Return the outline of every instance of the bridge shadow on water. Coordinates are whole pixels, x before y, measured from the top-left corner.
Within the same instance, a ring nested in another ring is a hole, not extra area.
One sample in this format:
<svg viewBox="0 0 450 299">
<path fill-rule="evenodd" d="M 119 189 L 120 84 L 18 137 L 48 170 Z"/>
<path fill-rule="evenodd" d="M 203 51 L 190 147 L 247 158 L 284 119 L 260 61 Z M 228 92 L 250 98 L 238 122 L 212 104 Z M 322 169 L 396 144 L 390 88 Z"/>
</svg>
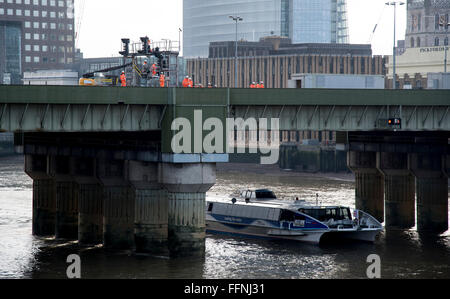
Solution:
<svg viewBox="0 0 450 299">
<path fill-rule="evenodd" d="M 67 279 L 67 268 L 70 264 L 65 261 L 69 255 L 76 254 L 80 256 L 81 264 L 81 279 L 199 279 L 203 278 L 203 272 L 204 258 L 194 258 L 170 259 L 167 257 L 136 253 L 130 250 L 117 251 L 107 250 L 101 245 L 89 247 L 80 247 L 77 242 L 68 242 L 63 240 L 47 239 L 45 240 L 40 240 L 43 244 L 35 256 L 30 270 L 25 273 L 25 278 L 40 279 Z"/>
<path fill-rule="evenodd" d="M 327 240 L 318 246 L 291 241 L 276 241 L 212 235 L 207 235 L 205 258 L 179 258 L 175 259 L 135 253 L 131 251 L 107 251 L 102 246 L 80 247 L 77 242 L 51 239 L 39 239 L 40 247 L 35 254 L 29 270 L 24 277 L 36 279 L 65 279 L 68 265 L 66 261 L 68 255 L 79 254 L 81 261 L 81 276 L 85 279 L 234 279 L 362 279 L 367 278 L 367 269 L 370 265 L 366 258 L 373 253 L 381 257 L 381 278 L 450 278 L 450 238 L 449 234 L 440 236 L 420 233 L 413 230 L 389 230 L 381 233 L 375 243 Z"/>
</svg>

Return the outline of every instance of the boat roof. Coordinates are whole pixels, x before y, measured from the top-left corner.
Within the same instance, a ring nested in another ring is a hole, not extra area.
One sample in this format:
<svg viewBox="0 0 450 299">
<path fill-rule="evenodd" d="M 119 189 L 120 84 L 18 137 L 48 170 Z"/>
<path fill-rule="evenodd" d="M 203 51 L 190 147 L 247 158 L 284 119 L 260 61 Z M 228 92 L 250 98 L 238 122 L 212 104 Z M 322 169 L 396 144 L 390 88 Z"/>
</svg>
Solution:
<svg viewBox="0 0 450 299">
<path fill-rule="evenodd" d="M 234 204 L 235 205 L 249 206 L 262 207 L 270 208 L 289 209 L 293 209 L 297 210 L 302 208 L 309 209 L 320 209 L 331 208 L 329 209 L 337 208 L 341 208 L 344 206 L 321 206 L 313 205 L 304 201 L 293 201 L 279 200 L 261 201 L 255 200 L 247 202 L 242 200 L 237 200 Z M 233 204 L 231 200 L 229 201 L 207 200 L 208 203 L 210 203 Z"/>
</svg>

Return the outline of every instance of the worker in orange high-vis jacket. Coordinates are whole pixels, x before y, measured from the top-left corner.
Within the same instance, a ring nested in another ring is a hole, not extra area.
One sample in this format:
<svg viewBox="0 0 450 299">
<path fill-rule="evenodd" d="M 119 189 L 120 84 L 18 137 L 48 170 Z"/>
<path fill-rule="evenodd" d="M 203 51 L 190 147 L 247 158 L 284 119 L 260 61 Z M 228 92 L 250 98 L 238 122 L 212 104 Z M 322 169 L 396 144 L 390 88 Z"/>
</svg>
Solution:
<svg viewBox="0 0 450 299">
<path fill-rule="evenodd" d="M 186 76 L 182 82 L 182 86 L 185 88 L 188 88 L 189 86 L 190 81 L 189 80 L 189 76 Z"/>
<path fill-rule="evenodd" d="M 194 84 L 192 78 L 189 77 L 189 83 L 188 87 L 193 88 L 194 86 Z"/>
<path fill-rule="evenodd" d="M 152 75 L 154 78 L 157 74 L 157 68 L 156 64 L 153 64 L 151 68 Z"/>
<path fill-rule="evenodd" d="M 264 90 L 265 86 L 263 81 L 262 80 L 260 83 L 260 88 L 263 88 Z"/>
<path fill-rule="evenodd" d="M 160 76 L 160 87 L 163 88 L 165 87 L 165 76 L 166 75 L 162 74 Z"/>
<path fill-rule="evenodd" d="M 250 86 L 250 88 L 253 88 L 251 89 L 256 88 L 256 86 L 255 82 L 252 82 Z"/>
<path fill-rule="evenodd" d="M 261 88 L 260 83 L 256 83 L 256 87 L 254 87 L 258 89 Z"/>
<path fill-rule="evenodd" d="M 121 85 L 122 87 L 126 87 L 127 85 L 126 80 L 126 76 L 124 71 L 122 71 L 122 73 L 120 77 Z"/>
</svg>

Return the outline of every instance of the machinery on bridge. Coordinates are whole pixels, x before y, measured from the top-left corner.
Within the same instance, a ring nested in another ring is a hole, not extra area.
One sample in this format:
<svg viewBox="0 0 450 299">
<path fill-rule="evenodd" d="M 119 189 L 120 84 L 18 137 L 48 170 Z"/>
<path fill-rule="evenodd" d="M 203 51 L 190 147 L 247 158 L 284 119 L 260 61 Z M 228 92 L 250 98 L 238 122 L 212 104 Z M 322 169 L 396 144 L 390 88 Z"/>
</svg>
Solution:
<svg viewBox="0 0 450 299">
<path fill-rule="evenodd" d="M 104 75 L 107 73 L 117 70 L 124 69 L 132 65 L 132 63 L 127 63 L 127 64 L 100 70 L 84 74 L 79 81 L 79 86 L 117 86 L 119 82 L 119 76 L 115 75 Z"/>
<path fill-rule="evenodd" d="M 179 48 L 178 43 L 170 40 L 165 40 L 157 42 L 153 42 L 147 37 L 141 37 L 139 43 L 131 43 L 130 39 L 126 38 L 121 39 L 122 45 L 122 50 L 118 53 L 123 56 L 123 63 L 122 65 L 84 74 L 80 80 L 79 85 L 86 86 L 115 86 L 119 85 L 119 75 L 106 74 L 118 70 L 122 70 L 126 72 L 128 82 L 127 86 L 156 87 L 160 87 L 160 77 L 164 75 L 165 81 L 165 87 L 176 87 L 178 80 L 178 64 Z M 144 67 L 144 62 L 146 62 L 148 67 Z"/>
</svg>

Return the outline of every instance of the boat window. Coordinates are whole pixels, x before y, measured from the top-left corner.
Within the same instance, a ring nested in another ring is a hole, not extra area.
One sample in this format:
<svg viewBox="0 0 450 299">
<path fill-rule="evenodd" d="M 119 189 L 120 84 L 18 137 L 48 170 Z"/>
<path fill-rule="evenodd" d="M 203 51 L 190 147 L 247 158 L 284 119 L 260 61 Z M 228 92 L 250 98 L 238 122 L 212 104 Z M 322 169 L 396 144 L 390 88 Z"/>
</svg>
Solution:
<svg viewBox="0 0 450 299">
<path fill-rule="evenodd" d="M 341 208 L 340 211 L 340 218 L 343 220 L 351 220 L 351 214 L 349 209 L 347 208 Z"/>
<path fill-rule="evenodd" d="M 280 216 L 280 221 L 286 221 L 293 222 L 295 218 L 295 213 L 289 210 L 282 210 Z"/>
<path fill-rule="evenodd" d="M 332 218 L 336 218 L 337 214 L 337 213 L 336 209 L 326 209 L 326 216 L 328 219 Z"/>
<path fill-rule="evenodd" d="M 297 220 L 305 220 L 305 217 L 294 212 L 289 210 L 282 210 L 280 216 L 280 221 L 286 221 L 293 222 Z"/>
<path fill-rule="evenodd" d="M 267 190 L 257 190 L 256 193 L 256 198 L 259 199 L 276 199 L 276 196 L 273 191 Z"/>
<path fill-rule="evenodd" d="M 208 210 L 208 212 L 211 212 L 213 209 L 213 203 L 209 203 Z"/>
<path fill-rule="evenodd" d="M 332 208 L 328 208 L 324 209 L 299 209 L 300 212 L 308 215 L 322 222 L 325 222 L 331 219 L 338 220 L 339 220 L 340 217 L 338 209 Z"/>
</svg>

